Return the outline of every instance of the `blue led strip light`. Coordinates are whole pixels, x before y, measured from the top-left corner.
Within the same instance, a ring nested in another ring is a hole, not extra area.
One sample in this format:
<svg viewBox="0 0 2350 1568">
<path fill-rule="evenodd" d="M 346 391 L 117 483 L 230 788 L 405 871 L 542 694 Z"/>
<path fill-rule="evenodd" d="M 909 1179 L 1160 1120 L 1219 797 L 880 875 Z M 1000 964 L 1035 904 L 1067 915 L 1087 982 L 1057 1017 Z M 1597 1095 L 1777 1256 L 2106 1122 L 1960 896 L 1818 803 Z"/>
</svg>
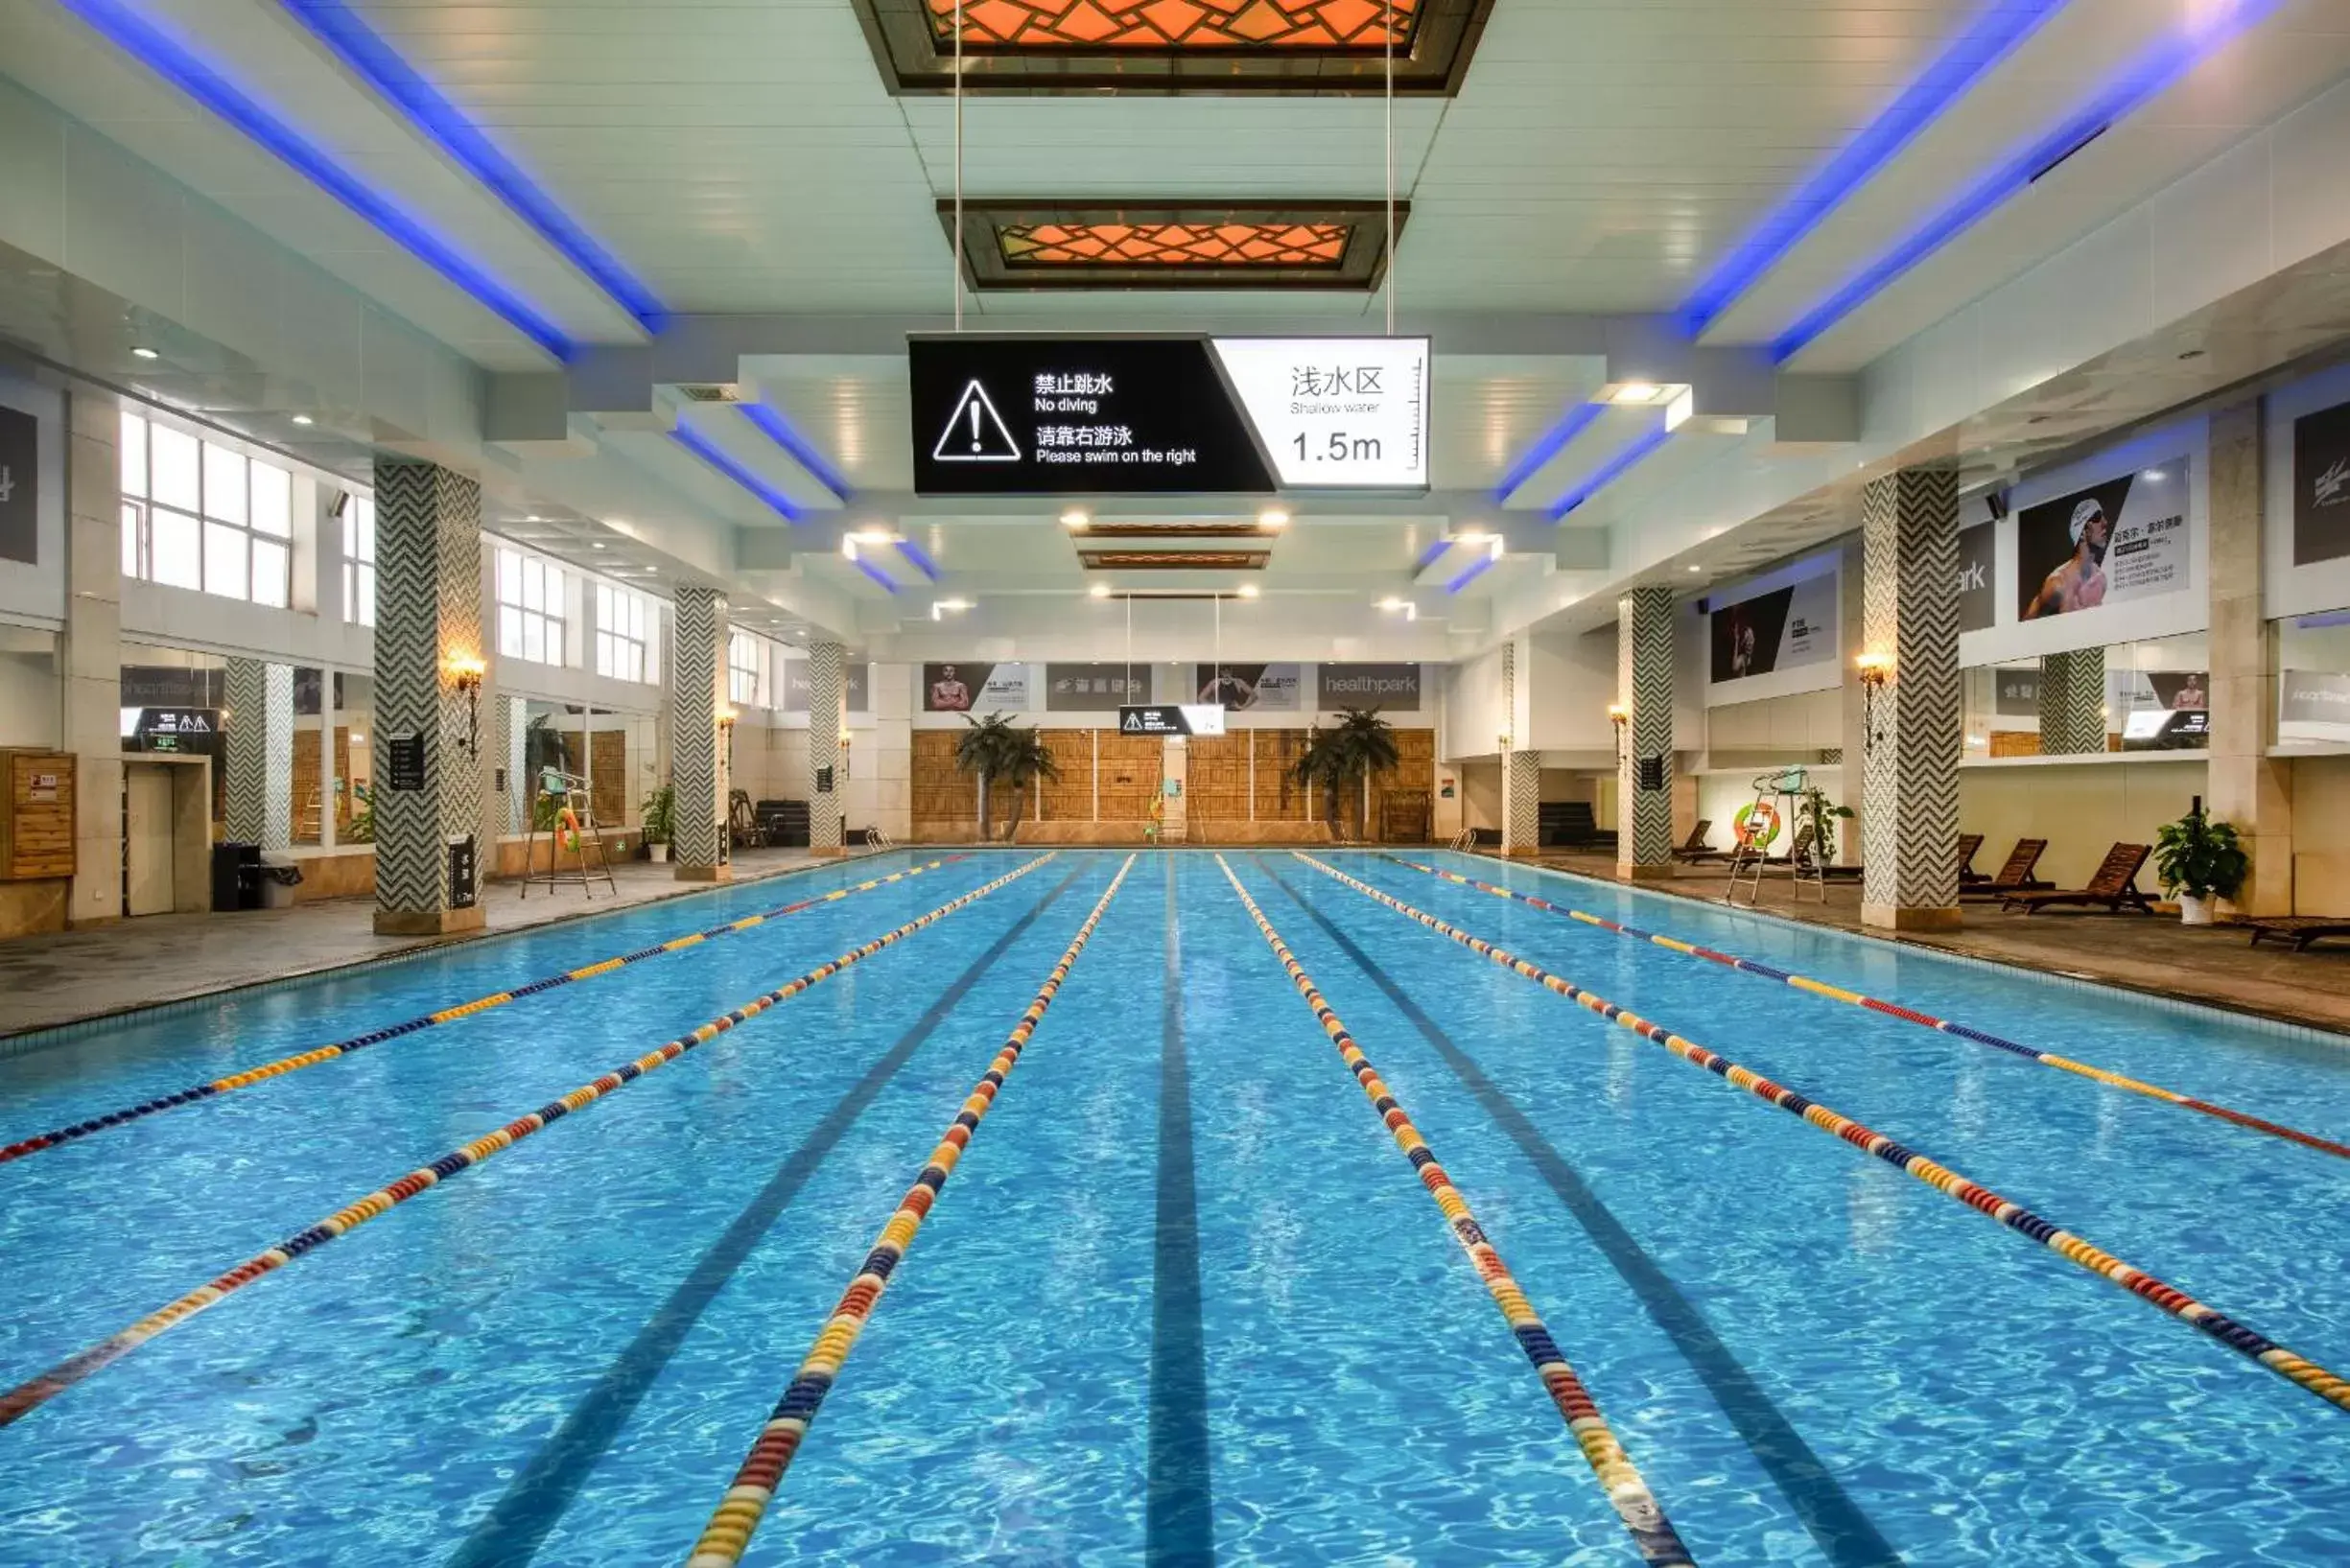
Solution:
<svg viewBox="0 0 2350 1568">
<path fill-rule="evenodd" d="M 931 582 L 940 581 L 941 573 L 934 560 L 926 551 L 909 540 L 902 539 L 895 544 L 898 551 Z"/>
<path fill-rule="evenodd" d="M 1570 490 L 1550 511 L 1551 520 L 1558 523 L 1665 444 L 1672 433 L 1660 420 L 1657 425 L 1599 465 L 1593 472 Z"/>
<path fill-rule="evenodd" d="M 671 439 L 717 472 L 755 497 L 790 523 L 796 524 L 804 520 L 806 511 L 776 487 L 690 426 L 680 424 L 669 433 Z"/>
<path fill-rule="evenodd" d="M 1477 559 L 1469 567 L 1445 584 L 1445 591 L 1449 594 L 1457 594 L 1467 585 L 1491 569 L 1495 563 L 1496 557 L 1488 546 L 1482 549 Z"/>
<path fill-rule="evenodd" d="M 885 573 L 860 555 L 853 559 L 858 570 L 892 595 L 898 593 L 900 585 Z"/>
<path fill-rule="evenodd" d="M 790 455 L 811 476 L 844 503 L 850 499 L 851 488 L 846 479 L 808 439 L 789 424 L 781 411 L 764 403 L 750 403 L 738 406 L 744 418 Z"/>
<path fill-rule="evenodd" d="M 336 0 L 282 0 L 287 10 L 383 97 L 403 110 L 413 125 L 501 198 L 505 204 L 589 278 L 648 332 L 658 332 L 665 312 L 648 288 L 548 196 L 454 104 L 439 92 L 348 7 Z"/>
<path fill-rule="evenodd" d="M 1833 210 L 1880 171 L 2058 10 L 2064 0 L 1989 0 L 1966 31 L 1862 131 L 1774 209 L 1711 270 L 1691 294 L 1681 313 L 1685 329 L 1694 339 L 1779 262 Z"/>
<path fill-rule="evenodd" d="M 1422 551 L 1415 563 L 1415 573 L 1425 571 L 1451 548 L 1454 541 L 1448 536 L 1440 536 L 1431 542 Z"/>
<path fill-rule="evenodd" d="M 1595 422 L 1605 410 L 1606 405 L 1595 402 L 1582 402 L 1573 406 L 1554 427 L 1540 437 L 1524 456 L 1504 475 L 1494 493 L 1496 503 L 1504 503 Z"/>
<path fill-rule="evenodd" d="M 2166 35 L 2113 81 L 2081 100 L 2080 108 L 1966 191 L 1803 316 L 1772 344 L 1774 358 L 1783 363 L 1888 286 L 2035 180 L 2055 164 L 2159 94 L 2215 50 L 2239 35 L 2274 10 L 2279 0 L 2225 0 L 2200 21 Z"/>
<path fill-rule="evenodd" d="M 95 31 L 297 172 L 556 359 L 568 361 L 574 350 L 569 337 L 549 318 L 415 218 L 411 217 L 218 72 L 189 46 L 119 0 L 59 0 Z"/>
</svg>

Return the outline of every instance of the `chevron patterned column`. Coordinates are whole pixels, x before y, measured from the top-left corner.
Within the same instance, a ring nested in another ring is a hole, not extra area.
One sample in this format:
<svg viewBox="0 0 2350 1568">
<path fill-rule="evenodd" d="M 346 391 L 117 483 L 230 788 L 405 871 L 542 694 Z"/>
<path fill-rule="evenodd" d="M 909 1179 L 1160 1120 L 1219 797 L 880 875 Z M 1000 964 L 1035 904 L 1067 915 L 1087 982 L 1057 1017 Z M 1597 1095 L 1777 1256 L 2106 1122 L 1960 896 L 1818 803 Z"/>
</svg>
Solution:
<svg viewBox="0 0 2350 1568">
<path fill-rule="evenodd" d="M 2039 686 L 2039 719 L 2040 750 L 2043 755 L 2069 755 L 2102 753 L 2107 749 L 2108 717 L 2106 712 L 2105 649 L 2098 647 L 2042 656 Z"/>
<path fill-rule="evenodd" d="M 816 854 L 838 854 L 843 850 L 841 812 L 846 782 L 840 775 L 842 760 L 839 738 L 843 719 L 846 678 L 845 649 L 837 643 L 811 644 L 809 672 L 810 727 L 808 751 L 811 850 Z"/>
<path fill-rule="evenodd" d="M 719 720 L 727 713 L 725 650 L 729 638 L 728 603 L 721 592 L 698 586 L 680 585 L 673 599 L 675 655 L 672 672 L 671 784 L 674 790 L 673 874 L 678 880 L 717 881 L 732 878 L 725 749 L 729 737 Z"/>
<path fill-rule="evenodd" d="M 223 762 L 224 835 L 229 841 L 254 843 L 266 849 L 283 849 L 291 844 L 292 736 L 294 716 L 294 667 L 234 656 L 227 661 L 223 683 L 225 704 L 229 712 Z"/>
<path fill-rule="evenodd" d="M 485 922 L 477 883 L 490 857 L 480 840 L 482 794 L 481 760 L 468 751 L 468 698 L 454 677 L 455 661 L 482 659 L 481 494 L 477 481 L 431 462 L 378 456 L 374 469 L 377 526 L 377 607 L 372 797 L 376 823 L 376 931 L 385 934 L 421 934 L 478 928 Z M 476 890 L 451 886 L 451 842 L 475 846 Z"/>
<path fill-rule="evenodd" d="M 1891 657 L 1891 677 L 1872 696 L 1865 769 L 1863 920 L 1866 924 L 1893 929 L 1953 929 L 1959 925 L 1957 855 L 1959 774 L 1963 724 L 1958 661 L 1958 486 L 1953 469 L 1910 469 L 1868 483 L 1863 498 L 1865 645 L 1868 652 Z"/>
<path fill-rule="evenodd" d="M 1617 874 L 1625 879 L 1661 879 L 1672 876 L 1674 740 L 1674 595 L 1670 588 L 1642 586 L 1618 600 L 1618 701 L 1627 712 L 1618 768 Z"/>
</svg>

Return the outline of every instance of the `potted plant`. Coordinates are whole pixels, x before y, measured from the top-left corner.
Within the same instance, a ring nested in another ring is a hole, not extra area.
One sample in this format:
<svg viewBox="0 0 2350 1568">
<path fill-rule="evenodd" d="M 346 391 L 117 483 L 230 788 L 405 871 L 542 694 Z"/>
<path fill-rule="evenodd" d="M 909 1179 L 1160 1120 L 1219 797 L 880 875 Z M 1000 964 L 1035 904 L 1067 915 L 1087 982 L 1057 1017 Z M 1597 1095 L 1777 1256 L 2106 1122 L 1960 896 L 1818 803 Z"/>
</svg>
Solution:
<svg viewBox="0 0 2350 1568">
<path fill-rule="evenodd" d="M 2174 893 L 2179 902 L 2182 924 L 2206 926 L 2212 923 L 2211 900 L 2235 896 L 2248 873 L 2249 863 L 2232 825 L 2209 820 L 2198 795 L 2185 817 L 2160 828 L 2154 854 L 2157 877 L 2166 893 Z"/>
<path fill-rule="evenodd" d="M 958 770 L 975 775 L 977 784 L 978 839 L 991 842 L 991 785 L 1000 782 L 1014 786 L 1016 804 L 1006 826 L 1007 838 L 1025 812 L 1031 784 L 1038 780 L 1056 780 L 1059 776 L 1055 761 L 1035 729 L 1013 725 L 1006 715 L 999 712 L 978 719 L 964 715 L 970 728 L 957 739 L 956 763 Z"/>
<path fill-rule="evenodd" d="M 674 830 L 674 790 L 672 785 L 661 785 L 648 792 L 641 802 L 642 831 L 648 857 L 654 864 L 668 861 Z"/>
<path fill-rule="evenodd" d="M 1366 837 L 1368 825 L 1362 821 L 1363 784 L 1371 776 L 1394 770 L 1400 761 L 1393 727 L 1374 710 L 1341 710 L 1339 722 L 1328 731 L 1314 726 L 1291 770 L 1300 784 L 1310 790 L 1318 785 L 1326 792 L 1327 815 L 1334 837 L 1344 838 L 1340 801 L 1352 803 L 1347 814 L 1355 818 L 1353 839 Z"/>
<path fill-rule="evenodd" d="M 1814 786 L 1805 789 L 1798 811 L 1798 831 L 1808 825 L 1812 831 L 1813 853 L 1819 865 L 1831 867 L 1837 863 L 1838 842 L 1836 821 L 1852 819 L 1855 814 L 1849 807 L 1830 804 L 1821 788 Z"/>
</svg>

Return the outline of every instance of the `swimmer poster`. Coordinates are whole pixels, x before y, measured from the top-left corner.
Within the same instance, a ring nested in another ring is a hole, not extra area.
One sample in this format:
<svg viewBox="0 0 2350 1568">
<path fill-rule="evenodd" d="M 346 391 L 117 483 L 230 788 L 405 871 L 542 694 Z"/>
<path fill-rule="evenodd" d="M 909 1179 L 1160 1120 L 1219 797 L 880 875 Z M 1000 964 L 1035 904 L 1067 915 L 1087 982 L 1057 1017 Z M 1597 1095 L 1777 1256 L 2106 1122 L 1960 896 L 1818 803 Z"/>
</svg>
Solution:
<svg viewBox="0 0 2350 1568">
<path fill-rule="evenodd" d="M 2174 593 L 2189 586 L 2189 461 L 2183 455 L 2021 509 L 2016 518 L 2016 591 L 2019 620 L 2041 620 L 2106 604 Z"/>
<path fill-rule="evenodd" d="M 2296 566 L 2350 556 L 2350 402 L 2303 416 L 2295 421 L 2293 434 L 2293 561 Z"/>
<path fill-rule="evenodd" d="M 1839 650 L 1838 614 L 1839 577 L 1834 569 L 1726 604 L 1715 605 L 1710 612 L 1710 679 L 1719 684 L 1837 659 Z"/>
<path fill-rule="evenodd" d="M 1029 666 L 1023 663 L 972 662 L 925 664 L 923 669 L 923 710 L 931 713 L 1026 712 L 1029 701 Z"/>
</svg>

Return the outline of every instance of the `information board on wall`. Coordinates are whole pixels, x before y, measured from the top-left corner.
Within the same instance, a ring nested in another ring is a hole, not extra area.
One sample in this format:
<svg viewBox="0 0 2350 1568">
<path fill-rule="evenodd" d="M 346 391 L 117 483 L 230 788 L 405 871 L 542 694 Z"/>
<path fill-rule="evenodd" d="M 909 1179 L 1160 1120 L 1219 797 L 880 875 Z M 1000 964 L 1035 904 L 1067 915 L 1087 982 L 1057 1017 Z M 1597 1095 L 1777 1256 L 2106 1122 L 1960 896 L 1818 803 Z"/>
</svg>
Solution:
<svg viewBox="0 0 2350 1568">
<path fill-rule="evenodd" d="M 1773 588 L 1714 608 L 1710 611 L 1710 680 L 1719 684 L 1835 660 L 1839 651 L 1838 613 L 1839 575 L 1832 571 Z"/>
<path fill-rule="evenodd" d="M 1230 712 L 1297 712 L 1303 701 L 1303 666 L 1294 663 L 1229 664 L 1192 666 L 1193 699 L 1202 704 L 1215 704 Z"/>
<path fill-rule="evenodd" d="M 2188 506 L 2189 459 L 2184 455 L 2024 508 L 2017 513 L 2015 602 L 2019 621 L 2045 619 L 2119 602 L 2178 592 L 2190 586 Z"/>
<path fill-rule="evenodd" d="M 1250 339 L 990 336 L 912 337 L 908 345 L 915 483 L 919 494 L 1269 493 L 1277 487 L 1413 489 L 1427 485 L 1428 340 L 1403 338 Z"/>
<path fill-rule="evenodd" d="M 1325 664 L 1317 666 L 1317 710 L 1327 712 L 1347 709 L 1376 709 L 1389 712 L 1418 712 L 1422 701 L 1421 667 L 1418 664 Z"/>
<path fill-rule="evenodd" d="M 2350 556 L 2350 402 L 2303 416 L 2293 426 L 2293 491 L 2292 559 L 2296 566 Z"/>
<path fill-rule="evenodd" d="M 925 664 L 922 668 L 924 713 L 1025 712 L 1029 705 L 1029 666 L 1023 663 L 972 662 Z"/>
</svg>

